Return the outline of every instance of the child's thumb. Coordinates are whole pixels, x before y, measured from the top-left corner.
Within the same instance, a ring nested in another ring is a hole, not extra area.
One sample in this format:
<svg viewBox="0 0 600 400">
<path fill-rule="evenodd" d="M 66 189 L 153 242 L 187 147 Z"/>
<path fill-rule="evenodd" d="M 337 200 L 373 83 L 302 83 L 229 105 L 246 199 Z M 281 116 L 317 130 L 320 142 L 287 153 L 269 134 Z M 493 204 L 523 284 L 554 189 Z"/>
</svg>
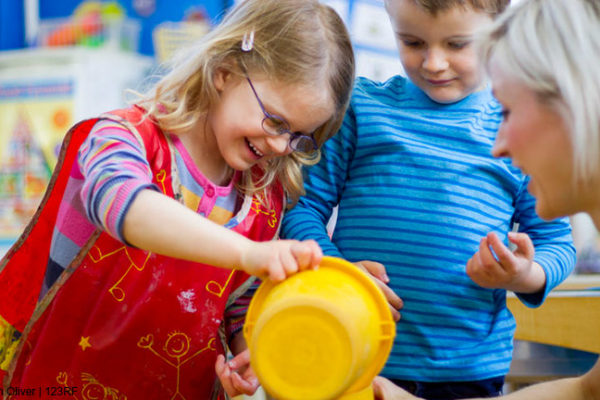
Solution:
<svg viewBox="0 0 600 400">
<path fill-rule="evenodd" d="M 534 252 L 534 247 L 532 242 L 528 235 L 524 233 L 516 232 L 508 232 L 508 238 L 510 242 L 515 244 L 517 248 L 516 252 L 523 254 L 526 258 L 533 258 Z"/>
</svg>

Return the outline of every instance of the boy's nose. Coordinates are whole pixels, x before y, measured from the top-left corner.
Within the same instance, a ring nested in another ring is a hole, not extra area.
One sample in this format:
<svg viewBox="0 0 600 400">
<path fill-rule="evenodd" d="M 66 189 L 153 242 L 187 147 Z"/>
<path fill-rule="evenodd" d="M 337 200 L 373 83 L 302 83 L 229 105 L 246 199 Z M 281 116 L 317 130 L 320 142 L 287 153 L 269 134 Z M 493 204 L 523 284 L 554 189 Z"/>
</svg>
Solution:
<svg viewBox="0 0 600 400">
<path fill-rule="evenodd" d="M 280 134 L 282 135 L 271 136 L 267 136 L 265 140 L 267 144 L 273 153 L 280 155 L 289 153 L 291 151 L 289 147 L 289 134 Z"/>
<path fill-rule="evenodd" d="M 444 70 L 448 68 L 448 62 L 444 51 L 439 49 L 429 49 L 426 53 L 423 61 L 422 66 L 426 71 L 431 72 L 438 72 Z"/>
</svg>

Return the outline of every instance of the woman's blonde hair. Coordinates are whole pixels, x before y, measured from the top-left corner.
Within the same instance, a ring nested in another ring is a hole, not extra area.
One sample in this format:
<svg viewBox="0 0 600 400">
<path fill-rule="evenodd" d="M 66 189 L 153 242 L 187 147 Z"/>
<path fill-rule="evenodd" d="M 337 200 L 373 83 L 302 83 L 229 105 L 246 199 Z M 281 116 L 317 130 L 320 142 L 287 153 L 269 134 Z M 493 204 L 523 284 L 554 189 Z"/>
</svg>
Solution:
<svg viewBox="0 0 600 400">
<path fill-rule="evenodd" d="M 354 78 L 354 55 L 347 29 L 339 16 L 333 9 L 314 0 L 246 0 L 237 4 L 212 31 L 188 51 L 173 61 L 169 72 L 142 99 L 140 103 L 158 122 L 162 129 L 176 134 L 192 127 L 204 116 L 218 97 L 213 82 L 213 76 L 219 68 L 225 68 L 236 74 L 242 74 L 244 69 L 252 74 L 260 74 L 283 84 L 318 85 L 324 84 L 331 97 L 335 111 L 329 120 L 317 129 L 314 135 L 319 147 L 339 129 L 348 104 Z M 301 167 L 316 163 L 320 157 L 320 149 L 310 153 L 293 152 L 289 155 L 272 160 L 266 168 L 263 178 L 254 183 L 249 171 L 245 171 L 239 188 L 243 193 L 252 194 L 264 189 L 276 180 L 281 182 L 292 205 L 304 193 Z M 242 39 L 253 32 L 254 37 L 251 51 L 242 51 Z"/>
<path fill-rule="evenodd" d="M 478 45 L 482 59 L 488 66 L 491 59 L 503 71 L 535 92 L 540 101 L 550 105 L 560 114 L 570 132 L 573 145 L 576 179 L 588 180 L 600 172 L 600 77 L 598 73 L 600 62 L 600 2 L 596 0 L 524 0 L 506 11 L 481 39 Z"/>
</svg>

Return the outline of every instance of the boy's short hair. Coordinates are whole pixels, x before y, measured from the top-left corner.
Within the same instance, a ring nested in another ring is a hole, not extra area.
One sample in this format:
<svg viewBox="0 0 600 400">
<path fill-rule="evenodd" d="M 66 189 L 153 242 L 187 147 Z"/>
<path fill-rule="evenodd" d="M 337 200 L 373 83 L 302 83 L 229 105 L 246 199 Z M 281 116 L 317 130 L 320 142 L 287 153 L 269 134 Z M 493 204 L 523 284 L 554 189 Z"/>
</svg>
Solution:
<svg viewBox="0 0 600 400">
<path fill-rule="evenodd" d="M 417 5 L 421 7 L 433 16 L 437 15 L 437 13 L 446 11 L 455 7 L 470 8 L 476 11 L 487 13 L 494 17 L 503 12 L 510 3 L 510 0 L 413 0 Z"/>
</svg>

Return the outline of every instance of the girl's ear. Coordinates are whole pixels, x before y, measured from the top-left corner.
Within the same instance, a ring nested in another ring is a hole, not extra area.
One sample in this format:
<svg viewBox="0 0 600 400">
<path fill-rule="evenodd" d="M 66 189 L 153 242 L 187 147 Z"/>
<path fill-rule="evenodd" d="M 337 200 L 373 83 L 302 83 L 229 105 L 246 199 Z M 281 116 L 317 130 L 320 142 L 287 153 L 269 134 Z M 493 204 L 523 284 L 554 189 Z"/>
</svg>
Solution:
<svg viewBox="0 0 600 400">
<path fill-rule="evenodd" d="M 232 77 L 232 73 L 230 70 L 223 67 L 219 67 L 215 72 L 213 76 L 213 82 L 214 86 L 219 93 L 223 91 L 227 82 Z"/>
</svg>

